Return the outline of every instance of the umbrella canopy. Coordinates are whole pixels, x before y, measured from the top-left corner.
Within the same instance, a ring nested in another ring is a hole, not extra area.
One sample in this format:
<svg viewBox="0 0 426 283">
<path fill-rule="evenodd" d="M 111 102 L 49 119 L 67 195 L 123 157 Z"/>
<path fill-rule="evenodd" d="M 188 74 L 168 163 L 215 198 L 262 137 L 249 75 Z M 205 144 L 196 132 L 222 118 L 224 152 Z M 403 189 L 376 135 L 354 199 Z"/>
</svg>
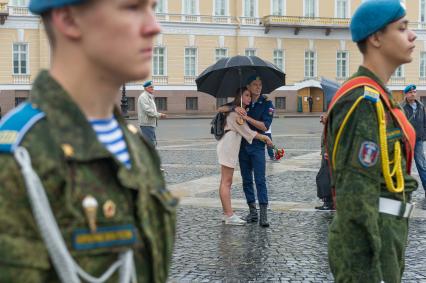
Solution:
<svg viewBox="0 0 426 283">
<path fill-rule="evenodd" d="M 207 93 L 215 97 L 234 97 L 237 89 L 244 86 L 248 77 L 256 74 L 262 79 L 262 93 L 269 93 L 281 86 L 285 85 L 285 74 L 277 67 L 271 63 L 256 56 L 239 56 L 226 57 L 219 60 L 214 64 L 205 69 L 196 79 L 197 89 L 199 91 Z"/>
<path fill-rule="evenodd" d="M 325 104 L 327 110 L 328 108 L 328 106 L 335 94 L 340 87 L 340 84 L 336 82 L 322 77 L 320 83 L 324 93 L 325 97 Z"/>
</svg>

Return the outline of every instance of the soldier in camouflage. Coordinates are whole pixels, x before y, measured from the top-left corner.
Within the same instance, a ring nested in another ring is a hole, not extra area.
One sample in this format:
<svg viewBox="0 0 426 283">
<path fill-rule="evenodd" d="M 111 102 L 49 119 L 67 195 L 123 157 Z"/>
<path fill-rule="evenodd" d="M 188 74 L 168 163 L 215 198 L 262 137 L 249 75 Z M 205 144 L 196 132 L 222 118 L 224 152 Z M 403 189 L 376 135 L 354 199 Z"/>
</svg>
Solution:
<svg viewBox="0 0 426 283">
<path fill-rule="evenodd" d="M 356 42 L 363 56 L 363 63 L 358 70 L 342 87 L 333 99 L 328 115 L 326 130 L 326 149 L 331 160 L 332 180 L 335 192 L 336 213 L 329 229 L 329 263 L 336 282 L 384 282 L 389 283 L 400 282 L 404 268 L 404 261 L 408 230 L 408 219 L 412 211 L 411 194 L 418 186 L 416 180 L 409 175 L 412 160 L 413 130 L 385 85 L 399 65 L 411 62 L 416 34 L 409 29 L 404 7 L 399 0 L 373 0 L 363 2 L 354 14 L 350 27 L 353 41 Z"/>
<path fill-rule="evenodd" d="M 33 13 L 42 15 L 52 48 L 51 71 L 42 71 L 35 80 L 28 102 L 7 114 L 0 123 L 0 271 L 2 282 L 115 282 L 166 282 L 174 241 L 176 208 L 177 202 L 166 189 L 159 158 L 153 147 L 139 136 L 137 127 L 126 124 L 115 105 L 122 83 L 145 79 L 150 73 L 153 38 L 160 30 L 154 15 L 155 0 L 130 1 L 124 0 L 97 1 L 93 0 L 32 0 L 29 8 Z M 31 190 L 41 188 L 40 194 L 31 194 Z M 65 248 L 58 252 L 52 246 Z M 45 194 L 49 202 L 42 202 Z"/>
</svg>

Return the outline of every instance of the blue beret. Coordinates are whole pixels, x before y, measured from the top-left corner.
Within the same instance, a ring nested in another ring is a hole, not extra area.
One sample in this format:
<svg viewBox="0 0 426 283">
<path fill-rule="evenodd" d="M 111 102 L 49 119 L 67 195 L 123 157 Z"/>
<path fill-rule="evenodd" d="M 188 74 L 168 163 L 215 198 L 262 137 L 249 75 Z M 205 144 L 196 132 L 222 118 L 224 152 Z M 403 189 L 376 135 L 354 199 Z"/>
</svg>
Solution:
<svg viewBox="0 0 426 283">
<path fill-rule="evenodd" d="M 39 14 L 39 15 L 45 12 L 54 8 L 59 8 L 64 6 L 81 4 L 87 1 L 85 0 L 31 0 L 29 6 L 29 10 L 34 14 Z"/>
<path fill-rule="evenodd" d="M 246 85 L 248 85 L 252 82 L 256 80 L 261 80 L 260 76 L 259 76 L 256 74 L 249 76 L 246 81 Z"/>
<path fill-rule="evenodd" d="M 406 86 L 404 90 L 403 89 L 404 94 L 405 94 L 411 91 L 416 90 L 416 85 L 412 84 L 411 84 L 407 86 Z"/>
<path fill-rule="evenodd" d="M 153 85 L 153 84 L 152 80 L 148 80 L 150 81 L 146 81 L 143 85 L 144 88 L 148 87 Z"/>
<path fill-rule="evenodd" d="M 406 12 L 404 5 L 400 0 L 367 0 L 361 4 L 355 12 L 350 23 L 350 28 L 352 36 L 352 40 L 355 42 L 359 42 L 383 28 L 387 25 L 405 16 Z"/>
</svg>

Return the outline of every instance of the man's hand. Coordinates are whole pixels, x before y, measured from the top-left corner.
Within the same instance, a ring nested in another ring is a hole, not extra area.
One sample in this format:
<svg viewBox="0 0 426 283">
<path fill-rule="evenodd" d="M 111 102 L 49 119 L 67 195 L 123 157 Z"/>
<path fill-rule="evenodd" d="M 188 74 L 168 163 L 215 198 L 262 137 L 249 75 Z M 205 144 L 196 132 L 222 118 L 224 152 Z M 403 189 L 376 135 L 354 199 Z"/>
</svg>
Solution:
<svg viewBox="0 0 426 283">
<path fill-rule="evenodd" d="M 167 118 L 167 115 L 163 113 L 158 113 L 160 114 L 160 118 Z"/>
<path fill-rule="evenodd" d="M 243 117 L 247 116 L 247 113 L 245 109 L 241 107 L 237 106 L 236 108 L 235 106 L 235 112 L 242 116 Z"/>
</svg>

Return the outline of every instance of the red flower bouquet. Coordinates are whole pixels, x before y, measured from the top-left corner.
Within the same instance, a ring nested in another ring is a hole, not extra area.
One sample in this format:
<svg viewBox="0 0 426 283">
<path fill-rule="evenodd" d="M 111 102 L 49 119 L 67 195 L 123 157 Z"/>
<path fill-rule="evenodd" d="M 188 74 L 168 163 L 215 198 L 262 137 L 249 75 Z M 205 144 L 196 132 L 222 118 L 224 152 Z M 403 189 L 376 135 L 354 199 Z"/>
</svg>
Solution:
<svg viewBox="0 0 426 283">
<path fill-rule="evenodd" d="M 285 156 L 285 152 L 284 148 L 278 148 L 275 146 L 274 145 L 273 149 L 275 160 L 279 160 Z"/>
</svg>

